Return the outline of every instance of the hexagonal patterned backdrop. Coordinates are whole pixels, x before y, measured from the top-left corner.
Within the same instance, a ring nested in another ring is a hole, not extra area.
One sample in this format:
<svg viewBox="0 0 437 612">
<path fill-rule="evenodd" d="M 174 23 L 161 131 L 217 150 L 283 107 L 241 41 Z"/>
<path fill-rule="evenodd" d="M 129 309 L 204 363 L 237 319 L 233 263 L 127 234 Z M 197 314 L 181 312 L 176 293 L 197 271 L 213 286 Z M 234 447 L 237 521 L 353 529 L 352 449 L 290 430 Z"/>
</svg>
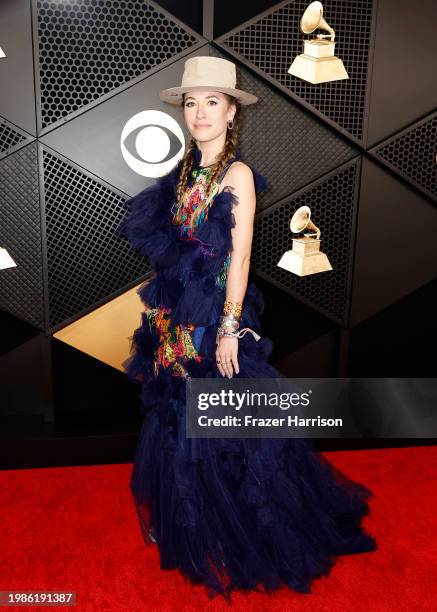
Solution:
<svg viewBox="0 0 437 612">
<path fill-rule="evenodd" d="M 0 246 L 7 249 L 18 265 L 1 271 L 0 308 L 50 334 L 144 279 L 151 268 L 147 260 L 133 253 L 123 238 L 113 234 L 122 217 L 122 201 L 156 180 L 129 165 L 121 150 L 121 134 L 128 121 L 147 111 L 159 111 L 166 122 L 177 121 L 186 141 L 189 137 L 180 109 L 159 101 L 159 90 L 179 83 L 186 58 L 206 54 L 232 59 L 237 65 L 239 86 L 256 94 L 260 102 L 243 112 L 240 145 L 243 157 L 267 178 L 269 187 L 257 200 L 252 266 L 253 272 L 342 327 L 353 327 L 435 277 L 435 246 L 415 237 L 411 248 L 411 219 L 426 219 L 428 236 L 435 230 L 437 122 L 432 74 L 433 61 L 420 47 L 421 31 L 408 28 L 410 21 L 426 30 L 413 5 L 395 18 L 397 26 L 404 24 L 411 44 L 394 57 L 382 52 L 396 35 L 389 15 L 397 10 L 395 0 L 384 3 L 334 0 L 325 6 L 325 18 L 336 32 L 336 54 L 343 59 L 349 79 L 313 85 L 286 72 L 304 44 L 298 23 L 308 3 L 301 0 L 266 4 L 266 10 L 216 37 L 195 31 L 180 18 L 198 4 L 177 5 L 178 17 L 156 2 L 140 0 L 71 0 L 63 4 L 52 0 L 18 0 L 0 5 L 0 42 L 8 57 L 0 60 L 0 167 L 2 215 Z M 300 278 L 276 266 L 281 256 L 291 247 L 290 216 L 303 204 L 310 206 L 315 224 L 321 229 L 321 247 L 334 267 L 332 271 Z M 421 93 L 420 111 L 416 117 L 410 99 L 407 113 L 402 114 L 404 99 L 384 100 L 380 66 L 385 65 L 394 90 L 401 92 L 403 75 L 397 67 L 411 61 L 417 47 L 417 85 Z M 395 117 L 392 134 L 382 127 L 389 113 Z M 130 154 L 141 160 L 133 139 L 129 140 Z M 363 261 L 384 262 L 367 272 Z M 434 9 L 431 0 L 425 0 L 421 13 Z M 380 222 L 389 223 L 382 241 Z M 414 265 L 404 264 L 409 248 Z M 205 11 L 205 24 L 213 13 Z M 409 124 L 399 123 L 408 115 Z"/>
<path fill-rule="evenodd" d="M 36 6 L 37 30 L 37 47 L 39 74 L 39 90 L 38 103 L 40 107 L 42 129 L 52 124 L 112 92 L 118 91 L 124 85 L 133 81 L 138 77 L 142 78 L 154 68 L 161 67 L 198 43 L 200 38 L 154 3 L 141 0 L 131 1 L 114 0 L 95 2 L 88 0 L 76 1 L 63 4 L 53 0 L 37 0 Z"/>
</svg>

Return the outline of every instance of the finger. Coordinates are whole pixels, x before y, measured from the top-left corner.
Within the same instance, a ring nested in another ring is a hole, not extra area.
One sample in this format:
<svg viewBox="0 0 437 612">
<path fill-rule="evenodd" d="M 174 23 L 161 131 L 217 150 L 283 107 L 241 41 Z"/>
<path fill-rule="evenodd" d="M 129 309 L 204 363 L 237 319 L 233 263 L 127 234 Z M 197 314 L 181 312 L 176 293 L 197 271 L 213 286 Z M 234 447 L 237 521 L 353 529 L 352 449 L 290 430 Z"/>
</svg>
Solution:
<svg viewBox="0 0 437 612">
<path fill-rule="evenodd" d="M 220 368 L 220 373 L 224 376 L 228 376 L 229 378 L 229 370 L 228 365 L 230 364 L 225 363 L 230 361 L 230 357 L 221 353 L 219 353 L 218 359 L 221 363 L 217 366 Z M 223 350 L 223 347 L 219 345 L 218 347 L 218 351 Z"/>
<path fill-rule="evenodd" d="M 238 374 L 239 372 L 239 366 L 237 356 L 236 354 L 232 356 L 232 364 L 236 373 Z"/>
<path fill-rule="evenodd" d="M 228 359 L 229 362 L 228 367 L 229 370 L 231 374 L 232 377 L 234 373 L 233 359 L 233 355 L 230 355 Z"/>
<path fill-rule="evenodd" d="M 237 355 L 238 355 L 238 343 L 235 347 L 234 345 L 231 355 L 232 366 L 235 372 L 235 373 L 239 373 L 239 367 Z"/>
<path fill-rule="evenodd" d="M 223 359 L 220 355 L 216 355 L 216 361 L 216 365 L 218 370 L 221 375 L 221 376 L 225 376 L 225 373 L 223 367 Z M 219 363 L 217 363 L 217 362 L 221 362 Z"/>
<path fill-rule="evenodd" d="M 224 368 L 228 377 L 232 377 L 233 373 L 232 365 L 232 361 L 230 356 L 229 356 L 225 359 Z"/>
</svg>

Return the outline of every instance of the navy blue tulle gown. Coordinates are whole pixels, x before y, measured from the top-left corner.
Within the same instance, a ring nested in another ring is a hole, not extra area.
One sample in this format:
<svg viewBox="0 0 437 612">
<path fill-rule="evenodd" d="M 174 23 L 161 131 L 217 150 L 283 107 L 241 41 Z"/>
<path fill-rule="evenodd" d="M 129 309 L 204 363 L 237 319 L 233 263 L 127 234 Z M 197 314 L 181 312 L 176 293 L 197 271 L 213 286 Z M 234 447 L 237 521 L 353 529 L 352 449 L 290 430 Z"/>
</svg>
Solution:
<svg viewBox="0 0 437 612">
<path fill-rule="evenodd" d="M 200 166 L 200 150 L 196 148 L 187 187 L 182 224 L 174 224 L 176 187 L 182 162 L 153 185 L 125 202 L 127 213 L 116 231 L 128 238 L 131 247 L 148 258 L 154 269 L 153 279 L 139 286 L 138 292 L 145 306 L 140 326 L 132 332 L 130 357 L 122 364 L 129 379 L 139 385 L 143 419 L 133 466 L 130 485 L 145 544 L 159 546 L 161 569 L 177 569 L 194 584 L 204 584 L 210 597 L 221 594 L 230 602 L 233 589 L 248 589 L 269 592 L 285 585 L 299 592 L 309 592 L 313 578 L 329 573 L 337 555 L 366 552 L 377 549 L 376 540 L 360 525 L 362 517 L 369 513 L 368 498 L 373 494 L 370 489 L 348 478 L 315 450 L 312 440 L 295 438 L 265 439 L 187 438 L 185 427 L 185 388 L 187 377 L 221 377 L 215 362 L 216 334 L 226 295 L 226 279 L 232 248 L 231 229 L 235 221 L 231 210 L 239 202 L 230 187 L 218 190 L 220 177 L 215 184 L 206 207 L 193 230 L 189 227 L 190 216 L 203 198 L 210 168 Z M 273 343 L 261 334 L 260 319 L 263 309 L 263 296 L 253 283 L 249 283 L 243 303 L 240 328 L 248 327 L 262 337 L 258 339 L 250 332 L 239 339 L 238 357 L 240 372 L 233 377 L 252 378 L 283 377 L 268 361 Z M 267 180 L 251 166 L 257 192 L 267 189 Z M 239 151 L 229 163 L 240 157 Z"/>
</svg>

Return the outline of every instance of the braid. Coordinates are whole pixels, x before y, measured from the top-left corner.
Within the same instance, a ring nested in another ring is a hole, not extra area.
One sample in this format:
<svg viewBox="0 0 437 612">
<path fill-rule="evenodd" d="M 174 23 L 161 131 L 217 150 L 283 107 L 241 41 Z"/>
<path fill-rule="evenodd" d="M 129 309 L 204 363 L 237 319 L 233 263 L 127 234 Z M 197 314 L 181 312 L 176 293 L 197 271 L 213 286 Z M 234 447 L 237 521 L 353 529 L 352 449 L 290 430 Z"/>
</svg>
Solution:
<svg viewBox="0 0 437 612">
<path fill-rule="evenodd" d="M 175 223 L 179 225 L 182 223 L 182 200 L 187 184 L 189 175 L 192 169 L 194 160 L 194 151 L 197 147 L 195 139 L 192 137 L 189 143 L 187 152 L 184 158 L 179 178 L 179 181 L 176 190 L 177 201 L 178 205 L 178 209 L 177 213 L 174 218 Z"/>
<path fill-rule="evenodd" d="M 220 175 L 229 160 L 235 156 L 238 142 L 239 118 L 241 106 L 238 100 L 230 96 L 230 101 L 236 105 L 236 111 L 233 120 L 233 126 L 232 130 L 227 129 L 226 140 L 220 159 L 212 166 L 213 170 L 209 178 L 206 188 L 206 192 L 204 200 L 198 205 L 191 218 L 191 228 L 195 227 L 198 218 L 207 206 L 209 197 L 215 181 Z M 191 138 L 186 154 L 184 158 L 176 190 L 178 206 L 178 210 L 174 218 L 174 224 L 182 224 L 183 197 L 187 187 L 187 183 L 193 167 L 194 157 L 194 151 L 197 146 L 195 139 Z"/>
<path fill-rule="evenodd" d="M 227 130 L 226 139 L 222 155 L 218 162 L 213 166 L 214 170 L 209 180 L 207 191 L 207 196 L 210 194 L 213 182 L 221 173 L 228 161 L 235 156 L 238 142 L 238 117 L 238 108 L 234 118 L 234 125 L 232 130 Z"/>
</svg>

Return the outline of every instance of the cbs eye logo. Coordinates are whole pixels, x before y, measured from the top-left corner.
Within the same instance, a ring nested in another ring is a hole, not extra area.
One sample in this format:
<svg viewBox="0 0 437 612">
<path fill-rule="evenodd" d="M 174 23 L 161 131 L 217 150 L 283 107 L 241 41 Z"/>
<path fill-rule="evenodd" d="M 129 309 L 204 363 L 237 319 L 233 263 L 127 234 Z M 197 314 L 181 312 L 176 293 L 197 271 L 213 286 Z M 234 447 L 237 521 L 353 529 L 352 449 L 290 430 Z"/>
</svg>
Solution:
<svg viewBox="0 0 437 612">
<path fill-rule="evenodd" d="M 122 130 L 120 144 L 123 157 L 126 162 L 133 171 L 143 176 L 155 178 L 165 175 L 174 167 L 183 156 L 185 147 L 185 140 L 183 132 L 176 120 L 164 112 L 153 110 L 139 112 L 129 119 Z M 127 149 L 126 143 L 131 145 L 130 149 L 137 152 L 138 158 Z"/>
</svg>

